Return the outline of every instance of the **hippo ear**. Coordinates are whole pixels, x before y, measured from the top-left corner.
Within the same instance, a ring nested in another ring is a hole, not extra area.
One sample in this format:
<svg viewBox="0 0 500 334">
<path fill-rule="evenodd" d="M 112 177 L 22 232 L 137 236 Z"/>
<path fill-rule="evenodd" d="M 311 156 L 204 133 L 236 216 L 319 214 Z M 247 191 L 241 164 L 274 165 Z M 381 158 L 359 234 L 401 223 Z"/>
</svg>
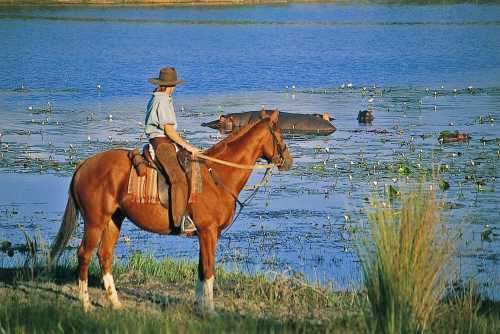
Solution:
<svg viewBox="0 0 500 334">
<path fill-rule="evenodd" d="M 223 115 L 222 114 L 219 118 L 219 122 L 224 123 L 226 120 L 225 116 Z"/>
<path fill-rule="evenodd" d="M 272 113 L 270 119 L 270 120 L 274 127 L 275 125 L 276 127 L 276 125 L 278 121 L 279 116 L 279 112 L 276 108 Z"/>
</svg>

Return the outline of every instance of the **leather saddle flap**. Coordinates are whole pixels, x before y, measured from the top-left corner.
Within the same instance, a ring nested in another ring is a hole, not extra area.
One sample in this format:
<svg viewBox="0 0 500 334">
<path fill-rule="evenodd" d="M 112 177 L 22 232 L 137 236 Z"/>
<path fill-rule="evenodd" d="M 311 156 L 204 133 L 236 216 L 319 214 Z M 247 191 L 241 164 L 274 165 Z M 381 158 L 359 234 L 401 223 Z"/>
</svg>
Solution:
<svg viewBox="0 0 500 334">
<path fill-rule="evenodd" d="M 157 176 L 158 194 L 160 202 L 162 206 L 168 209 L 169 207 L 169 199 L 170 185 L 167 181 L 166 177 L 165 177 L 163 172 L 159 172 L 158 171 Z"/>
<path fill-rule="evenodd" d="M 143 148 L 142 154 L 136 149 L 128 153 L 133 166 L 136 170 L 138 176 L 146 176 L 148 168 L 153 168 L 157 170 L 157 192 L 161 205 L 168 209 L 169 208 L 170 192 L 170 185 L 168 181 L 168 177 L 163 173 L 163 168 L 159 166 L 157 162 L 153 160 L 149 150 L 149 144 L 146 144 Z M 199 163 L 193 163 L 191 153 L 190 153 L 182 149 L 177 152 L 177 159 L 182 169 L 186 175 L 188 183 L 189 192 L 192 193 L 194 188 L 196 194 L 197 193 L 201 192 L 201 180 L 199 170 Z M 195 169 L 194 180 L 193 179 L 193 165 Z"/>
</svg>

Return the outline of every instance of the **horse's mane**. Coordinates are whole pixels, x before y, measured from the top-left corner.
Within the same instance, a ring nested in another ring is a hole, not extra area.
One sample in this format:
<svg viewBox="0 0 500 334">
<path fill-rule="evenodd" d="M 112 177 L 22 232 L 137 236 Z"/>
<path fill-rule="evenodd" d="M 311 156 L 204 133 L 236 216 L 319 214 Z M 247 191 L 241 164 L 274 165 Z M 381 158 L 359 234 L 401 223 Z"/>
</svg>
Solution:
<svg viewBox="0 0 500 334">
<path fill-rule="evenodd" d="M 250 123 L 241 128 L 238 132 L 233 132 L 228 136 L 217 143 L 205 151 L 205 154 L 212 156 L 216 156 L 220 154 L 226 150 L 227 145 L 237 140 L 261 123 L 269 118 L 265 118 L 258 121 L 259 122 Z"/>
</svg>

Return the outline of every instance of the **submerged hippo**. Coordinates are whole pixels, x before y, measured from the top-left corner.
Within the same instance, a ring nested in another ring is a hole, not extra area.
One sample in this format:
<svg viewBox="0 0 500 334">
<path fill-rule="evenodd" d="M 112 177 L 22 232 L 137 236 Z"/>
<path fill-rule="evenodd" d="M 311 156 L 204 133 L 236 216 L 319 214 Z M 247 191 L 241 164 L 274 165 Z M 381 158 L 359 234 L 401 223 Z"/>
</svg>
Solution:
<svg viewBox="0 0 500 334">
<path fill-rule="evenodd" d="M 328 135 L 334 132 L 336 129 L 334 125 L 330 123 L 330 118 L 327 112 L 321 115 L 319 114 L 304 114 L 281 112 L 279 112 L 278 126 L 284 133 L 292 133 L 313 134 Z M 217 120 L 201 124 L 204 126 L 225 131 L 232 131 L 233 129 L 242 127 L 250 123 L 256 122 L 267 115 L 271 115 L 273 110 L 262 110 L 260 111 L 252 111 L 223 115 Z"/>
<path fill-rule="evenodd" d="M 438 141 L 441 143 L 462 142 L 468 142 L 472 137 L 467 133 L 459 133 L 458 131 L 452 132 L 446 131 L 442 131 L 438 137 Z"/>
</svg>

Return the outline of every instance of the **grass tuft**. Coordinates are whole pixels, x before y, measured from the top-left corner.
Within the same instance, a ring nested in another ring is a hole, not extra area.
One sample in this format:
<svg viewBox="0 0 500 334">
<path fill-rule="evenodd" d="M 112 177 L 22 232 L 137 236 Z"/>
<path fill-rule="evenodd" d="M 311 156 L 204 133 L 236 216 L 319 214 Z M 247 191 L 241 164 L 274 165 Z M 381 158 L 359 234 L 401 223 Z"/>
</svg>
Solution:
<svg viewBox="0 0 500 334">
<path fill-rule="evenodd" d="M 369 332 L 386 333 L 420 333 L 426 331 L 436 315 L 446 288 L 447 278 L 445 272 L 452 254 L 452 246 L 446 237 L 438 233 L 440 222 L 440 215 L 434 191 L 425 189 L 423 184 L 401 195 L 400 209 L 375 204 L 376 210 L 368 215 L 373 243 L 367 243 L 360 250 L 360 256 L 369 307 L 365 309 L 365 322 Z"/>
</svg>

